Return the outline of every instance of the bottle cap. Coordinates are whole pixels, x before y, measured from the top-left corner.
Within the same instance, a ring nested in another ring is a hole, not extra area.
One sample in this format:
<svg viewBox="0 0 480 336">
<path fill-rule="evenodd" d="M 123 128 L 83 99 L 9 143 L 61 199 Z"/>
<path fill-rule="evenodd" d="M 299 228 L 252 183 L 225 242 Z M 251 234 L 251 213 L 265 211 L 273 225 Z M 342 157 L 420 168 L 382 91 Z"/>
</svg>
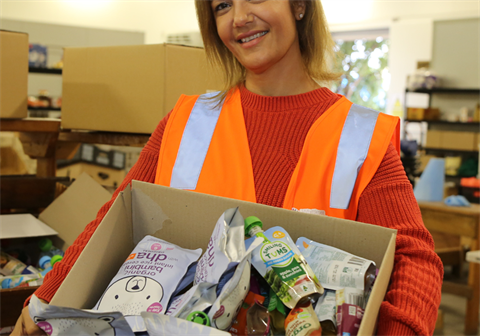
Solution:
<svg viewBox="0 0 480 336">
<path fill-rule="evenodd" d="M 62 260 L 64 258 L 60 255 L 54 255 L 51 259 L 50 263 L 53 269 L 54 264 Z"/>
<path fill-rule="evenodd" d="M 41 251 L 46 252 L 50 250 L 51 250 L 52 246 L 52 241 L 48 238 L 44 238 L 39 241 L 38 245 Z"/>
<path fill-rule="evenodd" d="M 201 311 L 194 311 L 187 316 L 186 320 L 189 321 L 199 324 L 207 326 L 210 326 L 210 320 L 207 314 Z"/>
<path fill-rule="evenodd" d="M 2 289 L 6 289 L 10 288 L 11 280 L 10 278 L 6 278 L 8 279 L 4 279 L 1 284 Z"/>
<path fill-rule="evenodd" d="M 258 217 L 254 216 L 250 216 L 246 218 L 245 219 L 245 235 L 249 237 L 250 235 L 249 233 L 252 228 L 256 226 L 260 227 L 261 229 L 263 226 L 263 225 L 261 221 Z"/>
<path fill-rule="evenodd" d="M 47 256 L 44 256 L 40 258 L 39 263 L 40 268 L 46 269 L 45 268 L 45 264 L 50 263 L 51 263 L 51 257 Z"/>
</svg>

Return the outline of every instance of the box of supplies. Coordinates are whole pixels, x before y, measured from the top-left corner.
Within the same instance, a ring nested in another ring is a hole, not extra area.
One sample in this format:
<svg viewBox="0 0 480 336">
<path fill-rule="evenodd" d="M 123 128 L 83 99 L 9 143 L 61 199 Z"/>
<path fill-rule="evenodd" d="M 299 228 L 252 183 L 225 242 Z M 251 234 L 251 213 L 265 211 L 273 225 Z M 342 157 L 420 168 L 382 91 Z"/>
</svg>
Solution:
<svg viewBox="0 0 480 336">
<path fill-rule="evenodd" d="M 98 227 L 70 272 L 51 301 L 53 305 L 77 308 L 93 308 L 112 279 L 140 240 L 147 234 L 152 234 L 166 241 L 187 249 L 207 248 L 213 230 L 218 219 L 226 209 L 238 207 L 243 217 L 256 216 L 264 222 L 264 230 L 274 226 L 283 227 L 295 240 L 301 236 L 305 236 L 320 243 L 327 244 L 374 261 L 379 268 L 379 272 L 371 293 L 359 331 L 360 335 L 373 335 L 379 310 L 387 289 L 393 267 L 396 238 L 396 230 L 314 214 L 304 213 L 247 202 L 165 187 L 143 182 L 133 181 L 131 186 L 122 191 Z"/>
</svg>

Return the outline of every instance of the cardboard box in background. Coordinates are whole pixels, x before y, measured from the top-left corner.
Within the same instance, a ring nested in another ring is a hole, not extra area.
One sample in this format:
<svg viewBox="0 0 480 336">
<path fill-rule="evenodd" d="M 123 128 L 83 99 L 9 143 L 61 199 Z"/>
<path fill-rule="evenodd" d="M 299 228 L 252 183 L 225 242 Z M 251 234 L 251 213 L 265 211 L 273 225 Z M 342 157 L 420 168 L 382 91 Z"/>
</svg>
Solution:
<svg viewBox="0 0 480 336">
<path fill-rule="evenodd" d="M 133 181 L 131 191 L 128 187 L 119 195 L 88 243 L 68 275 L 53 298 L 50 304 L 78 308 L 89 308 L 93 307 L 136 244 L 148 233 L 188 249 L 201 248 L 205 251 L 216 222 L 223 212 L 229 208 L 239 206 L 241 214 L 245 217 L 255 215 L 263 221 L 265 229 L 277 225 L 285 228 L 295 240 L 302 235 L 319 242 L 333 246 L 375 261 L 380 270 L 371 294 L 359 332 L 360 335 L 373 335 L 377 316 L 387 288 L 393 267 L 395 249 L 396 231 L 382 227 L 329 217 L 303 213 L 252 203 L 170 188 L 142 182 Z"/>
<path fill-rule="evenodd" d="M 440 119 L 440 112 L 438 108 L 418 108 L 408 107 L 407 110 L 407 119 L 412 120 L 436 120 Z"/>
<path fill-rule="evenodd" d="M 87 174 L 100 185 L 108 187 L 112 187 L 115 189 L 121 184 L 126 174 L 125 170 L 121 169 L 116 169 L 112 168 L 84 162 L 79 162 L 59 168 L 57 170 L 56 176 L 65 176 L 74 179 L 78 178 L 81 174 L 85 173 Z"/>
<path fill-rule="evenodd" d="M 142 133 L 152 133 L 162 118 L 172 109 L 181 94 L 194 95 L 222 89 L 222 83 L 207 64 L 204 49 L 168 44 L 144 45 L 109 47 L 66 48 L 64 55 L 62 111 L 62 127 L 68 129 L 80 129 L 119 132 Z"/>
<path fill-rule="evenodd" d="M 426 143 L 426 147 L 429 148 L 433 148 L 440 149 L 442 145 L 442 135 L 443 131 L 433 130 L 428 130 L 427 132 Z"/>
<path fill-rule="evenodd" d="M 471 132 L 446 131 L 445 131 L 444 131 L 442 135 L 442 148 L 446 149 L 461 150 L 476 150 L 475 137 L 476 139 L 475 133 Z"/>
<path fill-rule="evenodd" d="M 478 150 L 478 141 L 479 137 L 478 133 L 470 132 L 448 131 L 432 130 L 428 130 L 427 135 L 426 148 L 444 149 L 459 150 L 473 151 Z"/>
<path fill-rule="evenodd" d="M 26 118 L 28 114 L 27 107 L 28 85 L 28 61 L 29 53 L 28 34 L 8 31 L 0 30 L 0 118 Z"/>
</svg>

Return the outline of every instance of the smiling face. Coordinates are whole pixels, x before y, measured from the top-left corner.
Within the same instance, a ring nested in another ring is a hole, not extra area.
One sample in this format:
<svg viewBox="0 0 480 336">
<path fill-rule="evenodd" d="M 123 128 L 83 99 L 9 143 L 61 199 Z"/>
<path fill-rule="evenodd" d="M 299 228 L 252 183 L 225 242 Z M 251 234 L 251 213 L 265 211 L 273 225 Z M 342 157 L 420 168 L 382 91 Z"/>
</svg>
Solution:
<svg viewBox="0 0 480 336">
<path fill-rule="evenodd" d="M 212 0 L 211 5 L 215 18 L 219 37 L 226 46 L 247 70 L 254 73 L 262 73 L 274 67 L 280 66 L 289 62 L 302 62 L 295 23 L 303 9 L 302 5 L 296 6 L 293 13 L 289 0 Z"/>
</svg>

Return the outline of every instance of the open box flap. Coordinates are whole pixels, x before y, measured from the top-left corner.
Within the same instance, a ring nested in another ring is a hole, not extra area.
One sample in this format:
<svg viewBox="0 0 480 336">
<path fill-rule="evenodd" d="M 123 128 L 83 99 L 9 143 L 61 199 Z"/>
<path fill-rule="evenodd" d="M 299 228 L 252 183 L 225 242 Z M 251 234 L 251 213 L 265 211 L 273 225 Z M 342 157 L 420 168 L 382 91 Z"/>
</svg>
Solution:
<svg viewBox="0 0 480 336">
<path fill-rule="evenodd" d="M 59 239 L 55 239 L 54 244 L 55 246 L 64 250 L 70 246 L 89 223 L 96 218 L 97 213 L 102 206 L 111 199 L 111 194 L 100 185 L 87 174 L 83 172 L 70 187 L 55 200 L 39 215 L 39 219 L 58 232 Z"/>
</svg>

